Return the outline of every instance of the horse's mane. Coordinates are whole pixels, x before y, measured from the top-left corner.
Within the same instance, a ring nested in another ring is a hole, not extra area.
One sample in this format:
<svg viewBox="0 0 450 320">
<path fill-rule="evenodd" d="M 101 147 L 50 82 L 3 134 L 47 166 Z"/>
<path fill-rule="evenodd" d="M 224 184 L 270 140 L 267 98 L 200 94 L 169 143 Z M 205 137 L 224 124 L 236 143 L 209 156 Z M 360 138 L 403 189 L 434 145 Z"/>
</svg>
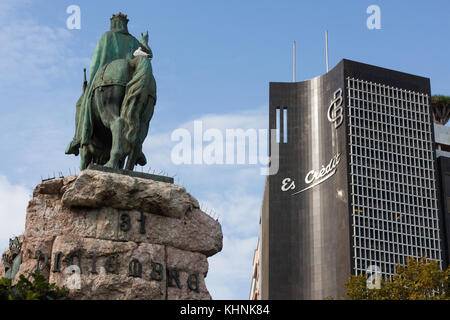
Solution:
<svg viewBox="0 0 450 320">
<path fill-rule="evenodd" d="M 156 85 L 153 77 L 150 59 L 144 56 L 140 56 L 135 58 L 137 61 L 135 72 L 131 80 L 127 83 L 125 96 L 122 103 L 121 112 L 121 118 L 125 120 L 127 124 L 127 129 L 125 133 L 125 137 L 130 144 L 142 143 L 139 136 L 140 126 L 142 125 L 140 117 L 147 107 L 149 95 L 153 97 L 156 103 L 156 94 L 156 90 L 149 90 L 152 85 Z"/>
</svg>

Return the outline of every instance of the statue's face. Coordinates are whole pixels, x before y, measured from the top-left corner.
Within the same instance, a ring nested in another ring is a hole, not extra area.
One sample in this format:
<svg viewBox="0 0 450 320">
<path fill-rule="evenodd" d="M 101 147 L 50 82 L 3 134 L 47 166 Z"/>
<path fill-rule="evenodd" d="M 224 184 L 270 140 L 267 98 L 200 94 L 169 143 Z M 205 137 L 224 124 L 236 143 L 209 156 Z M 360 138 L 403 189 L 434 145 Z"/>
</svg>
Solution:
<svg viewBox="0 0 450 320">
<path fill-rule="evenodd" d="M 119 20 L 114 20 L 112 21 L 111 22 L 111 31 L 122 32 L 128 32 L 127 27 L 124 23 L 123 21 Z"/>
</svg>

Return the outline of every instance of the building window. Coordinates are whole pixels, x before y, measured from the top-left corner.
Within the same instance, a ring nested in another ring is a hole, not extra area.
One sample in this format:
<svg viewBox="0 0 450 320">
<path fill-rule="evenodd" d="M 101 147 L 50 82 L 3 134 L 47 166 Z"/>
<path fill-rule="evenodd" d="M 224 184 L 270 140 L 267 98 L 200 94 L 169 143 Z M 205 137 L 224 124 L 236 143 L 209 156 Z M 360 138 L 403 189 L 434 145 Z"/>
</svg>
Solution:
<svg viewBox="0 0 450 320">
<path fill-rule="evenodd" d="M 276 110 L 276 142 L 279 143 L 287 143 L 288 141 L 288 108 L 286 107 L 277 107 Z"/>
<path fill-rule="evenodd" d="M 348 78 L 347 102 L 349 110 L 349 127 L 351 190 L 351 206 L 354 252 L 353 250 L 354 274 L 364 274 L 369 266 L 377 265 L 385 276 L 391 277 L 395 271 L 395 264 L 404 264 L 408 256 L 418 257 L 425 256 L 437 260 L 442 263 L 438 223 L 438 213 L 434 173 L 435 169 L 432 148 L 429 107 L 429 96 L 358 79 Z"/>
</svg>

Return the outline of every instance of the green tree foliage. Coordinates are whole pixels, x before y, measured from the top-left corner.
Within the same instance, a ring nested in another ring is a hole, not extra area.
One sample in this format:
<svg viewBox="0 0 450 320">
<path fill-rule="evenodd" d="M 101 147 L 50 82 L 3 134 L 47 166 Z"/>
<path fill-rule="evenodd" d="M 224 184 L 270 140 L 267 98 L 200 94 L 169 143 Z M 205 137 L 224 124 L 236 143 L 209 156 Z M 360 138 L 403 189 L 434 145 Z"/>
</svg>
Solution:
<svg viewBox="0 0 450 320">
<path fill-rule="evenodd" d="M 41 274 L 37 272 L 32 274 L 32 281 L 29 280 L 22 275 L 21 274 L 16 285 L 12 285 L 12 279 L 0 278 L 0 300 L 64 300 L 68 299 L 68 289 L 64 288 L 59 288 L 54 284 L 49 284 L 46 278 Z"/>
<path fill-rule="evenodd" d="M 439 95 L 436 95 L 432 96 L 432 104 L 435 105 L 441 105 L 450 106 L 450 96 Z"/>
<path fill-rule="evenodd" d="M 381 280 L 381 287 L 378 289 L 370 289 L 367 285 L 367 275 L 352 275 L 345 284 L 346 290 L 346 295 L 352 300 L 450 300 L 450 267 L 445 272 L 440 269 L 438 262 L 434 261 L 427 261 L 426 257 L 418 260 L 413 258 L 409 258 L 406 266 L 397 265 L 396 271 L 391 280 Z"/>
<path fill-rule="evenodd" d="M 431 100 L 432 104 L 433 115 L 434 121 L 442 125 L 446 125 L 446 124 L 450 118 L 450 96 L 436 95 L 434 95 Z"/>
</svg>

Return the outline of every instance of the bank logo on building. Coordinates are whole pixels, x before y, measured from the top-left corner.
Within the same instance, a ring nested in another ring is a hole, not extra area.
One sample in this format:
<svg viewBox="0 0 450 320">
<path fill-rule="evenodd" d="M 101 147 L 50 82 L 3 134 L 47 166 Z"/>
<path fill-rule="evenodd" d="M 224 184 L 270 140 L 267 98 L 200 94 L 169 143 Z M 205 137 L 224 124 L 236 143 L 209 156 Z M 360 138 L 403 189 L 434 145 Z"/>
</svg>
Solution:
<svg viewBox="0 0 450 320">
<path fill-rule="evenodd" d="M 335 129 L 337 129 L 342 125 L 343 121 L 343 103 L 342 90 L 340 87 L 338 90 L 334 92 L 333 98 L 328 109 L 327 115 L 330 122 L 334 123 L 335 127 Z"/>
<path fill-rule="evenodd" d="M 318 169 L 311 169 L 306 175 L 304 179 L 306 187 L 301 190 L 294 193 L 291 195 L 297 195 L 318 185 L 324 182 L 333 176 L 336 172 L 341 159 L 341 153 L 336 153 L 333 157 L 327 164 L 323 165 Z M 342 94 L 343 92 L 342 88 L 340 88 L 334 92 L 332 99 L 327 112 L 327 117 L 329 122 L 333 123 L 336 130 L 343 124 L 343 98 Z M 281 189 L 284 193 L 290 190 L 294 191 L 296 188 L 295 180 L 289 177 L 282 180 Z"/>
</svg>

